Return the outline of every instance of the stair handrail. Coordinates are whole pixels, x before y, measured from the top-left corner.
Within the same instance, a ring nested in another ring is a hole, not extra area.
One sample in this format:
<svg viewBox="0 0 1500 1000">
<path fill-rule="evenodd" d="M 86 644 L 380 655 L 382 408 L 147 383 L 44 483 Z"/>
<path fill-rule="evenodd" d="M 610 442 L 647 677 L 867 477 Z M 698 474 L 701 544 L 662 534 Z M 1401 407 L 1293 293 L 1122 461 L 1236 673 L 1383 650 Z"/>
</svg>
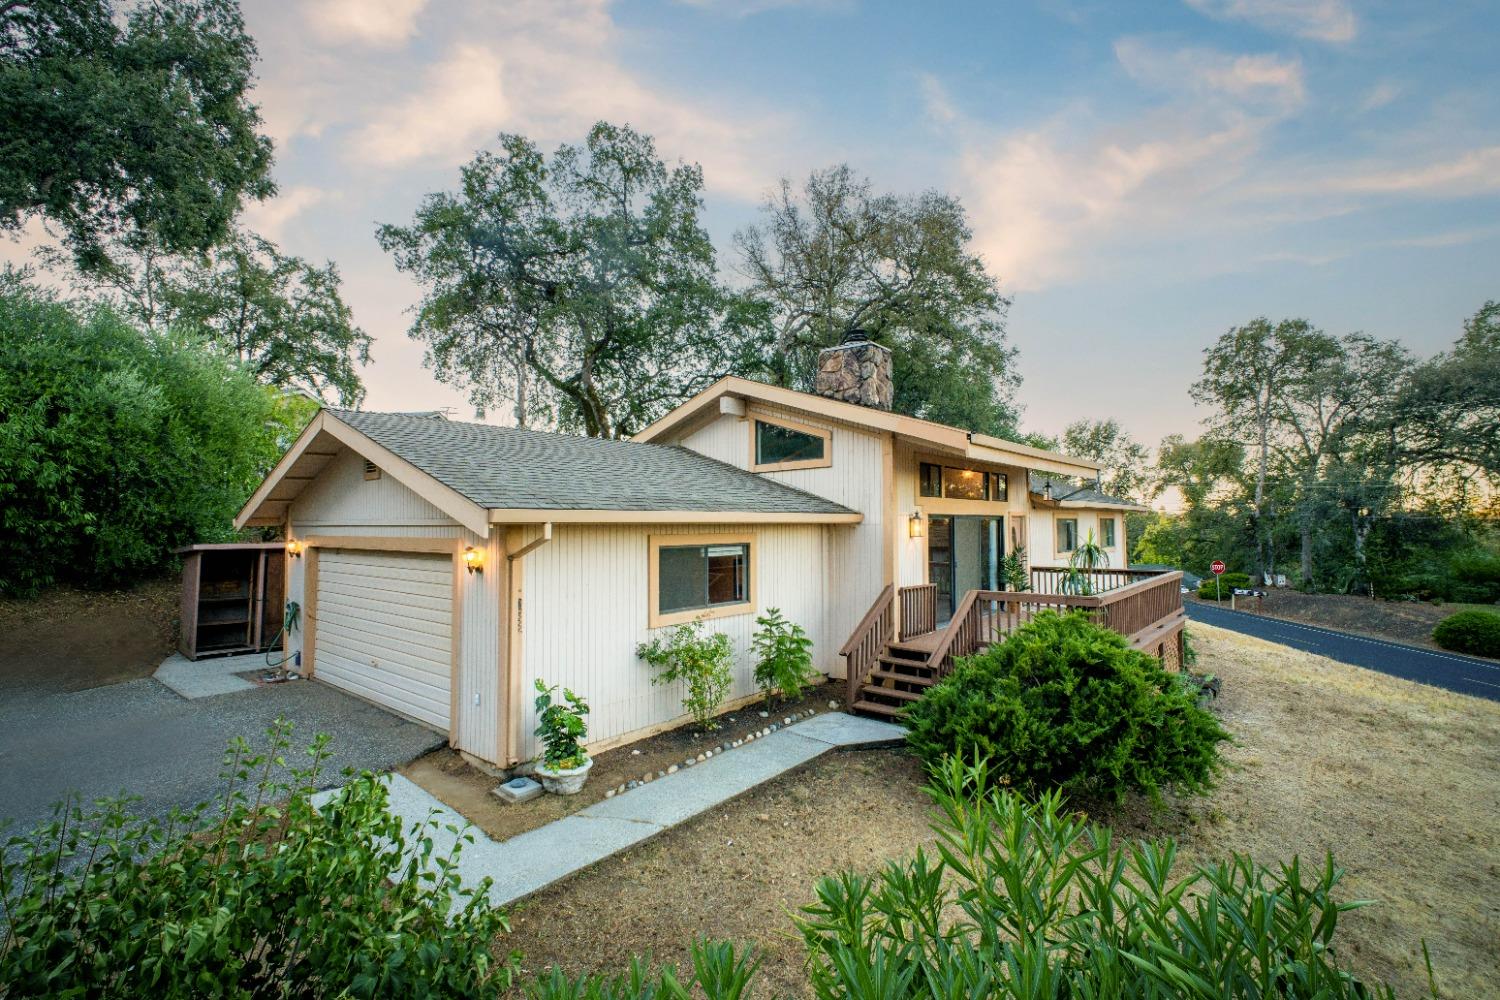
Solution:
<svg viewBox="0 0 1500 1000">
<path fill-rule="evenodd" d="M 894 612 L 895 585 L 887 583 L 839 652 L 846 658 L 847 703 L 853 704 L 859 691 L 881 650 L 894 636 Z"/>
</svg>

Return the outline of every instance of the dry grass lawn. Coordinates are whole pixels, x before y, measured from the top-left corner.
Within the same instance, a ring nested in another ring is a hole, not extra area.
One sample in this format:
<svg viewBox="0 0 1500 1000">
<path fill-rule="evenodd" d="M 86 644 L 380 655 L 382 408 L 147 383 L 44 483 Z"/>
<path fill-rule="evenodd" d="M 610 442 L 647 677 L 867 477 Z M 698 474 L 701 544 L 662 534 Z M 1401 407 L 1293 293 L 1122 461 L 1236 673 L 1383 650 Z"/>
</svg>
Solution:
<svg viewBox="0 0 1500 1000">
<path fill-rule="evenodd" d="M 1318 860 L 1330 848 L 1347 871 L 1345 897 L 1377 899 L 1378 905 L 1347 916 L 1340 932 L 1341 960 L 1363 976 L 1391 981 L 1402 997 L 1427 995 L 1420 946 L 1427 939 L 1443 997 L 1494 997 L 1500 978 L 1500 704 L 1443 692 L 1239 635 L 1194 625 L 1200 665 L 1225 682 L 1217 709 L 1239 740 L 1227 753 L 1231 765 L 1215 794 L 1154 811 L 1140 802 L 1096 814 L 1125 836 L 1177 836 L 1183 868 L 1241 850 L 1270 865 L 1298 853 Z M 572 972 L 621 969 L 631 955 L 650 951 L 662 961 L 682 961 L 685 943 L 698 934 L 752 942 L 765 951 L 759 996 L 803 995 L 800 949 L 787 914 L 810 899 L 815 878 L 845 866 L 869 872 L 931 840 L 917 763 L 899 750 L 831 755 L 667 834 L 532 897 L 513 913 L 515 931 L 501 945 L 521 950 L 530 973 L 555 963 Z"/>
</svg>

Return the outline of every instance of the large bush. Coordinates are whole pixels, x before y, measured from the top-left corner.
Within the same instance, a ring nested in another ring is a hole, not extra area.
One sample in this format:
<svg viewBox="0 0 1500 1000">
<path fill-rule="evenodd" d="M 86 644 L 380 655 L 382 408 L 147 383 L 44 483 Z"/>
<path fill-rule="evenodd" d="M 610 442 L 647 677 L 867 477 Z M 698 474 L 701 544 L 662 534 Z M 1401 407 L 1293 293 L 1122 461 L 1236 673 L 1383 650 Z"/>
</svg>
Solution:
<svg viewBox="0 0 1500 1000">
<path fill-rule="evenodd" d="M 160 568 L 177 546 L 229 538 L 232 518 L 313 407 L 304 400 L 292 400 L 256 383 L 250 374 L 190 340 L 144 334 L 106 308 L 85 310 L 26 285 L 14 272 L 0 276 L 0 593 L 31 593 L 57 580 L 97 587 L 120 585 Z"/>
<path fill-rule="evenodd" d="M 1272 871 L 1241 855 L 1200 867 L 1181 878 L 1171 876 L 1178 849 L 1173 841 L 1122 843 L 1064 810 L 1059 796 L 1049 793 L 1034 805 L 1006 789 L 974 793 L 993 784 L 986 769 L 950 761 L 934 778 L 936 858 L 920 850 L 914 858 L 887 866 L 876 876 L 847 873 L 821 880 L 797 922 L 807 951 L 811 993 L 817 999 L 985 997 L 1000 1000 L 1071 997 L 1215 1000 L 1261 1000 L 1268 997 L 1368 1000 L 1395 996 L 1387 986 L 1363 983 L 1340 964 L 1336 932 L 1340 915 L 1363 904 L 1339 901 L 1336 894 L 1343 872 L 1332 859 L 1305 869 L 1297 858 Z M 693 948 L 693 969 L 682 978 L 671 968 L 652 978 L 638 961 L 626 977 L 567 979 L 556 972 L 533 983 L 528 993 L 538 1000 L 685 998 L 695 983 L 709 1000 L 738 1000 L 753 988 L 753 958 L 722 944 Z"/>
<path fill-rule="evenodd" d="M 226 791 L 211 820 L 207 809 L 163 819 L 136 819 L 118 802 L 86 815 L 75 807 L 29 838 L 12 838 L 0 855 L 0 899 L 6 903 L 0 943 L 0 995 L 9 998 L 70 996 L 180 998 L 215 997 L 493 997 L 511 985 L 512 964 L 491 956 L 493 939 L 509 929 L 503 912 L 489 906 L 486 885 L 463 890 L 457 871 L 462 839 L 448 852 L 434 849 L 435 824 L 408 829 L 386 810 L 386 785 L 367 773 L 320 805 L 312 797 L 327 750 L 326 737 L 314 741 L 310 764 L 282 780 L 279 763 L 289 746 L 289 727 L 276 725 L 268 753 L 257 755 L 237 740 L 227 758 Z"/>
<path fill-rule="evenodd" d="M 1220 764 L 1218 744 L 1229 738 L 1213 716 L 1199 707 L 1180 676 L 1167 672 L 1153 656 L 1131 649 L 1121 635 L 1091 623 L 1084 615 L 1043 613 L 1002 642 L 975 656 L 960 660 L 954 671 L 907 711 L 908 743 L 933 766 L 949 756 L 988 761 L 993 775 L 1022 790 L 1033 793 L 1051 789 L 1114 799 L 1136 790 L 1155 795 L 1168 786 L 1192 793 L 1207 788 Z"/>
<path fill-rule="evenodd" d="M 1500 658 L 1500 614 L 1476 610 L 1471 610 L 1454 614 L 1440 621 L 1434 628 L 1432 635 L 1435 642 L 1446 649 L 1475 655 Z"/>
</svg>

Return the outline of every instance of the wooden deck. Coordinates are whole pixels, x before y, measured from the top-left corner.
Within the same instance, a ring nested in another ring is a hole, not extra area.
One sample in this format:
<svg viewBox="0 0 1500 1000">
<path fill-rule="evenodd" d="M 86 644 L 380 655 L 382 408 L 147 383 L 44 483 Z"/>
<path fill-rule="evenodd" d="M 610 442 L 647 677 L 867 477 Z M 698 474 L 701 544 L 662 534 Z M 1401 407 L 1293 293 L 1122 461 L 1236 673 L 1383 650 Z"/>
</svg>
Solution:
<svg viewBox="0 0 1500 1000">
<path fill-rule="evenodd" d="M 1181 596 L 1181 573 L 1140 570 L 1103 570 L 1092 576 L 1071 573 L 1064 585 L 1074 593 L 1056 593 L 1064 584 L 1041 591 L 969 591 L 958 604 L 950 621 L 937 625 L 935 588 L 927 584 L 899 590 L 887 586 L 840 652 L 846 657 L 849 704 L 859 710 L 893 717 L 951 671 L 956 659 L 974 653 L 1004 638 L 1040 613 L 1084 612 L 1098 624 L 1120 633 L 1134 647 L 1166 659 L 1171 651 L 1181 663 L 1181 632 L 1186 619 Z M 1032 576 L 1037 583 L 1051 583 L 1050 570 Z"/>
</svg>

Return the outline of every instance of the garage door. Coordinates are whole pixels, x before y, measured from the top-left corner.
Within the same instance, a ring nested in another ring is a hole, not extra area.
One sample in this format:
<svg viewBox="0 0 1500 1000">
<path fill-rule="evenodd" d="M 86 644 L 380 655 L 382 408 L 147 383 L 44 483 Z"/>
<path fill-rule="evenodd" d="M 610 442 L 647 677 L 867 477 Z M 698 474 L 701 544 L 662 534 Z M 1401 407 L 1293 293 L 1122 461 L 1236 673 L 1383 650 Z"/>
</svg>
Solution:
<svg viewBox="0 0 1500 1000">
<path fill-rule="evenodd" d="M 453 566 L 451 556 L 330 549 L 321 551 L 318 558 L 314 673 L 318 679 L 402 714 L 447 731 L 450 725 Z"/>
</svg>

